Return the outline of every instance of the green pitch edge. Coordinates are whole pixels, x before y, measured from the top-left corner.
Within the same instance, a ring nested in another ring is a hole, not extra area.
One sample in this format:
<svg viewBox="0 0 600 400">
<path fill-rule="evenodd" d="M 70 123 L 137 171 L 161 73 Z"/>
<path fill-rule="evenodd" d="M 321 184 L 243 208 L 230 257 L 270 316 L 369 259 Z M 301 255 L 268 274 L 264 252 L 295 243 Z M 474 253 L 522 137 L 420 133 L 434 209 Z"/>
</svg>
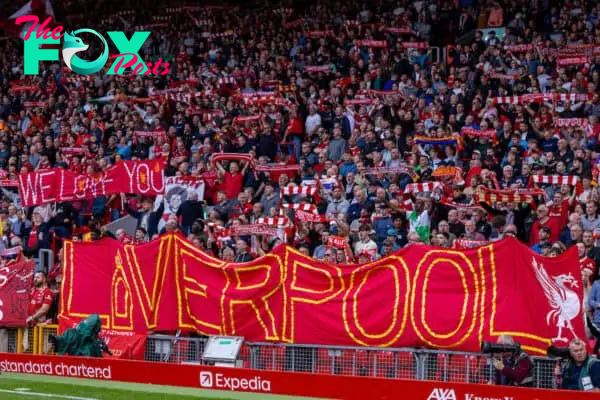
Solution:
<svg viewBox="0 0 600 400">
<path fill-rule="evenodd" d="M 318 398 L 304 397 L 232 392 L 170 386 L 129 383 L 127 382 L 93 380 L 86 379 L 9 373 L 2 373 L 0 377 L 0 389 L 11 389 L 26 387 L 35 392 L 56 394 L 58 399 L 63 395 L 86 396 L 103 399 L 115 398 L 102 396 L 103 390 L 111 391 L 132 392 L 129 396 L 118 398 L 137 399 L 147 399 L 143 394 L 155 394 L 159 398 L 170 399 L 177 395 L 178 400 L 188 399 L 249 400 L 314 400 Z M 82 391 L 76 394 L 67 390 L 69 386 L 88 387 L 96 390 Z M 36 399 L 33 397 L 26 396 L 20 397 L 16 393 L 14 399 Z M 8 396 L 3 393 L 0 397 L 5 398 Z"/>
</svg>

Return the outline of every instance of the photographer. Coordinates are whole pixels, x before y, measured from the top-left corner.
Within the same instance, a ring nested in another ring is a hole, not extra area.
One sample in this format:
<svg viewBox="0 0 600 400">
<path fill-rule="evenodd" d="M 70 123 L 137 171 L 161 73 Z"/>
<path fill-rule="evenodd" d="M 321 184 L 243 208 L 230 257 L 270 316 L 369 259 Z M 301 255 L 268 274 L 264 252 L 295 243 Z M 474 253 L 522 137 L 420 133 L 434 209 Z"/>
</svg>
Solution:
<svg viewBox="0 0 600 400">
<path fill-rule="evenodd" d="M 556 377 L 559 382 L 559 387 L 563 389 L 589 391 L 600 391 L 600 361 L 594 358 L 587 353 L 586 345 L 583 340 L 577 338 L 572 340 L 569 346 L 569 353 L 570 357 L 564 366 L 561 371 L 560 365 L 557 365 L 555 372 Z"/>
<path fill-rule="evenodd" d="M 485 352 L 494 352 L 493 365 L 496 370 L 495 377 L 495 383 L 499 385 L 517 386 L 524 387 L 532 387 L 534 382 L 533 375 L 533 363 L 529 355 L 522 351 L 519 345 L 515 343 L 513 338 L 507 335 L 503 335 L 498 338 L 497 347 L 492 344 L 488 349 L 481 349 Z"/>
</svg>

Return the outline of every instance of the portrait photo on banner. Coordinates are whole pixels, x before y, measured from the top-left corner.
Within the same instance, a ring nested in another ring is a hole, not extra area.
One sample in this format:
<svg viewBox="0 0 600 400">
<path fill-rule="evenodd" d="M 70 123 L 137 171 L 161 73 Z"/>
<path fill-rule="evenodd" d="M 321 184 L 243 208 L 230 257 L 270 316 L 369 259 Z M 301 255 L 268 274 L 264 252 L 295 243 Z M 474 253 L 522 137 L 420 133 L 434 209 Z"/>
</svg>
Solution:
<svg viewBox="0 0 600 400">
<path fill-rule="evenodd" d="M 157 196 L 154 206 L 154 210 L 158 210 L 162 202 L 164 205 L 163 217 L 159 223 L 158 230 L 162 229 L 165 225 L 169 215 L 176 215 L 181 205 L 187 200 L 192 199 L 192 193 L 196 193 L 198 202 L 204 199 L 205 184 L 203 180 L 199 179 L 184 179 L 177 177 L 165 177 L 165 194 Z"/>
</svg>

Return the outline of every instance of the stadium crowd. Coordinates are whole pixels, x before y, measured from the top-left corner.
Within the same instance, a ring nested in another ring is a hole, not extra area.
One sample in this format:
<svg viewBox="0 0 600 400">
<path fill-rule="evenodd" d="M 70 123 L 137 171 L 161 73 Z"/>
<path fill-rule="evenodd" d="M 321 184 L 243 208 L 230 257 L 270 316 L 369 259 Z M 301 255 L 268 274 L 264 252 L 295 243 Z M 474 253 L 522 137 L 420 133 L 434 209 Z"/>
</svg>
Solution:
<svg viewBox="0 0 600 400">
<path fill-rule="evenodd" d="M 41 62 L 39 76 L 23 76 L 23 40 L 6 36 L 0 44 L 0 166 L 8 183 L 22 173 L 57 167 L 95 175 L 121 160 L 164 159 L 166 174 L 204 182 L 204 199 L 194 195 L 170 208 L 174 213 L 165 217 L 153 198 L 120 195 L 90 200 L 22 208 L 16 188 L 4 185 L 0 202 L 0 244 L 6 256 L 20 246 L 34 255 L 42 248 L 60 249 L 60 238 L 92 240 L 111 234 L 102 226 L 128 214 L 139 220 L 135 236 L 119 230 L 113 237 L 131 243 L 141 243 L 165 232 L 180 231 L 204 251 L 225 260 L 245 263 L 284 241 L 308 255 L 334 263 L 368 262 L 418 242 L 459 249 L 514 236 L 542 255 L 557 256 L 573 245 L 578 247 L 593 322 L 600 324 L 600 282 L 598 276 L 600 222 L 596 164 L 600 155 L 600 4 L 592 1 L 386 1 L 330 1 L 252 5 L 180 6 L 160 2 L 138 10 L 135 2 L 67 2 L 55 5 L 56 23 L 71 28 L 152 32 L 140 52 L 146 61 L 171 63 L 166 75 L 106 75 L 106 69 L 90 77 L 73 74 L 60 63 Z M 278 226 L 278 234 L 237 235 L 235 226 Z M 100 53 L 100 42 L 90 36 L 90 59 Z"/>
</svg>

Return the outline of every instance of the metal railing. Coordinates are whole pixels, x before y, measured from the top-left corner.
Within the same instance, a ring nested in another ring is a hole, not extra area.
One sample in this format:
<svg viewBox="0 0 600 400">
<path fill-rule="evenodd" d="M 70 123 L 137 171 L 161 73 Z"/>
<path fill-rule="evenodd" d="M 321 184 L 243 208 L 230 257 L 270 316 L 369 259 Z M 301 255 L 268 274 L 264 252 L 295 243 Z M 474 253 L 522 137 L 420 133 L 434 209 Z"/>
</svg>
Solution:
<svg viewBox="0 0 600 400">
<path fill-rule="evenodd" d="M 495 372 L 489 356 L 476 353 L 401 348 L 393 349 L 315 345 L 278 344 L 274 343 L 244 343 L 239 356 L 239 366 L 260 370 L 300 372 L 356 376 L 371 376 L 394 379 L 407 379 L 486 384 L 494 380 Z M 163 335 L 153 335 L 148 337 L 145 355 L 145 360 L 164 362 L 209 364 L 201 359 L 207 338 L 186 338 Z M 540 388 L 556 388 L 553 373 L 557 360 L 540 357 L 531 357 L 534 361 L 534 386 Z"/>
<path fill-rule="evenodd" d="M 53 347 L 49 341 L 49 335 L 58 335 L 58 325 L 42 325 L 44 324 L 36 326 L 38 332 L 37 337 L 38 338 L 36 354 L 44 355 L 47 354 L 55 354 Z"/>
<path fill-rule="evenodd" d="M 393 379 L 405 379 L 486 384 L 494 379 L 495 371 L 489 356 L 477 353 L 401 348 L 390 349 L 386 348 L 351 347 L 265 343 L 246 343 L 242 346 L 238 359 L 238 366 L 260 370 L 319 373 L 324 374 L 356 376 L 370 376 Z M 144 360 L 159 362 L 209 364 L 202 359 L 203 352 L 208 339 L 199 337 L 195 338 L 164 335 L 152 335 L 147 338 Z M 19 353 L 42 354 L 53 354 L 48 341 L 49 334 L 57 334 L 58 325 L 39 325 L 31 328 L 0 328 L 0 350 Z M 541 357 L 531 357 L 534 361 L 534 386 L 540 388 L 555 388 L 554 369 L 558 361 Z"/>
<path fill-rule="evenodd" d="M 48 341 L 49 334 L 56 334 L 58 330 L 58 325 L 45 325 L 41 324 L 33 327 L 21 328 L 0 327 L 0 352 L 31 354 L 54 354 Z"/>
</svg>

